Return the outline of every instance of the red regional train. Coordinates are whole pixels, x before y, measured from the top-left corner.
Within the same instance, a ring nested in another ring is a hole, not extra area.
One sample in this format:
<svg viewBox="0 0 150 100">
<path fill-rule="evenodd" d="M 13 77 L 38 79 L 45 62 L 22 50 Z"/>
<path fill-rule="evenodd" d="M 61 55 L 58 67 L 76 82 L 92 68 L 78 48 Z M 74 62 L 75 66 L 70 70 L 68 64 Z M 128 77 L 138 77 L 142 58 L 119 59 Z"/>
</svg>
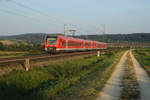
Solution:
<svg viewBox="0 0 150 100">
<path fill-rule="evenodd" d="M 49 52 L 53 52 L 64 51 L 77 51 L 90 50 L 105 49 L 107 48 L 107 44 L 105 43 L 94 41 L 87 40 L 76 38 L 65 36 L 59 35 L 55 36 L 53 35 L 49 35 L 51 36 L 47 36 L 45 40 L 45 50 Z"/>
</svg>

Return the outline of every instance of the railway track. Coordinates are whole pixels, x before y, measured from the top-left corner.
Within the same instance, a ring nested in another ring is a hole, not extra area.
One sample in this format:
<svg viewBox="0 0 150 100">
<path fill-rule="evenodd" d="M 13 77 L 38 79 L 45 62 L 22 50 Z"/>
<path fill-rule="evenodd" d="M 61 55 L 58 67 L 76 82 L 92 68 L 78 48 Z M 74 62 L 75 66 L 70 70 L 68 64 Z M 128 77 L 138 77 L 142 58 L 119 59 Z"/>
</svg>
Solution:
<svg viewBox="0 0 150 100">
<path fill-rule="evenodd" d="M 86 51 L 84 52 L 79 52 L 67 53 L 50 55 L 51 54 L 45 54 L 28 56 L 12 57 L 4 58 L 0 58 L 0 68 L 3 68 L 8 66 L 12 64 L 21 64 L 26 70 L 30 69 L 31 65 L 30 67 L 30 62 L 33 62 L 34 64 L 34 60 L 36 62 L 37 60 L 37 62 L 39 61 L 40 62 L 49 60 L 62 59 L 66 57 L 70 58 L 69 57 L 77 56 L 88 55 L 93 54 L 97 54 L 97 51 Z M 108 48 L 110 49 L 102 49 L 100 50 L 101 54 L 103 54 L 107 52 L 115 51 L 118 50 L 116 51 L 120 50 L 118 48 L 116 49 Z"/>
<path fill-rule="evenodd" d="M 70 53 L 56 54 L 52 55 L 48 54 L 44 54 L 32 56 L 27 56 L 13 57 L 4 58 L 0 58 L 0 65 L 2 65 L 12 63 L 18 63 L 23 62 L 27 59 L 29 59 L 31 61 L 41 60 L 50 59 L 63 58 L 63 57 L 76 56 L 82 55 L 91 54 L 95 53 L 95 55 L 97 51 L 88 51 L 84 52 L 76 52 Z M 115 49 L 109 48 L 111 49 L 104 49 L 99 51 L 104 52 L 108 52 L 116 50 L 120 50 L 119 49 Z"/>
<path fill-rule="evenodd" d="M 44 54 L 44 55 L 31 56 L 17 57 L 2 58 L 0 58 L 0 65 L 3 65 L 13 63 L 18 63 L 25 62 L 26 59 L 29 59 L 31 61 L 43 60 L 48 59 L 54 59 L 66 57 L 76 56 L 85 55 L 94 54 L 95 53 L 96 55 L 96 51 L 89 51 L 87 52 L 82 52 L 68 53 L 63 54 L 49 55 Z"/>
</svg>

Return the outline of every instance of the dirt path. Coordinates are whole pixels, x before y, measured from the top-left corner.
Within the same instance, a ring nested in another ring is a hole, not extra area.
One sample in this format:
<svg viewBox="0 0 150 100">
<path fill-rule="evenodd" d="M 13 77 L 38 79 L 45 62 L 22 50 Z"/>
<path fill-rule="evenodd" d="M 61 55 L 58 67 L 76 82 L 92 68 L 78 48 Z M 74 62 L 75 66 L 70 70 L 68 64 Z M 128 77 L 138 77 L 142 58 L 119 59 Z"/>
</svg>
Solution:
<svg viewBox="0 0 150 100">
<path fill-rule="evenodd" d="M 150 100 L 150 79 L 148 75 L 143 68 L 142 68 L 133 55 L 132 52 L 130 52 L 131 58 L 133 62 L 134 67 L 136 74 L 137 80 L 139 84 L 141 95 L 141 100 Z"/>
<path fill-rule="evenodd" d="M 121 84 L 125 68 L 125 66 L 124 68 L 127 57 L 127 53 L 129 52 L 125 52 L 124 54 L 117 65 L 114 72 L 112 74 L 110 78 L 107 82 L 105 86 L 102 91 L 102 93 L 101 91 L 97 99 L 95 100 L 118 100 L 120 97 L 121 91 L 122 89 Z"/>
</svg>

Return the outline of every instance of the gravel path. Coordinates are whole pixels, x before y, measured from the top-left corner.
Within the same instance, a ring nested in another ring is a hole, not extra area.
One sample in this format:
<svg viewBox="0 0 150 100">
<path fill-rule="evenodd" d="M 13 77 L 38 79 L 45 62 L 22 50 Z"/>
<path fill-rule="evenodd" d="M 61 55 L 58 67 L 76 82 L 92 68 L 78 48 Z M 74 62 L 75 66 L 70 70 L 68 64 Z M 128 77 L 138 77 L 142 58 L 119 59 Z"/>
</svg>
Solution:
<svg viewBox="0 0 150 100">
<path fill-rule="evenodd" d="M 120 97 L 121 91 L 122 89 L 121 84 L 125 68 L 125 66 L 124 68 L 127 57 L 127 53 L 129 52 L 125 52 L 124 54 L 117 65 L 109 80 L 107 82 L 105 86 L 102 91 L 101 93 L 100 91 L 100 93 L 96 100 L 118 100 Z"/>
<path fill-rule="evenodd" d="M 137 80 L 139 84 L 141 95 L 141 100 L 150 100 L 150 79 L 148 75 L 143 68 L 142 68 L 133 55 L 131 51 L 130 52 L 131 58 L 133 62 L 134 67 L 136 74 Z"/>
</svg>

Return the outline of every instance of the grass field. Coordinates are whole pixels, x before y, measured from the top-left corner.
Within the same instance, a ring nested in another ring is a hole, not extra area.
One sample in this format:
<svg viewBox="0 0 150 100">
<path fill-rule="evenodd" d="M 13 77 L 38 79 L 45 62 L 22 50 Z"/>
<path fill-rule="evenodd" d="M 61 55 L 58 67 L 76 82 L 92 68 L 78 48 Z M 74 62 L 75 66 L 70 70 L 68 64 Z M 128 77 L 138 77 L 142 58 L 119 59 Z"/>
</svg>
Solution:
<svg viewBox="0 0 150 100">
<path fill-rule="evenodd" d="M 9 51 L 0 51 L 0 55 L 4 55 L 7 54 L 5 55 L 12 54 L 23 54 L 27 52 L 21 52 Z"/>
<path fill-rule="evenodd" d="M 111 52 L 106 54 L 99 57 L 93 56 L 86 57 L 82 59 L 73 60 L 53 65 L 37 68 L 28 72 L 20 71 L 13 71 L 7 75 L 0 77 L 0 92 L 1 92 L 0 96 L 0 100 L 50 100 L 54 100 L 58 99 L 59 100 L 63 98 L 66 99 L 71 100 L 68 98 L 74 98 L 74 96 L 79 99 L 86 98 L 90 99 L 91 98 L 95 97 L 104 85 L 107 80 L 110 76 L 113 70 L 115 65 L 120 58 L 120 57 L 123 53 L 123 51 L 121 52 Z"/>
<path fill-rule="evenodd" d="M 150 49 L 137 49 L 139 50 L 134 50 L 133 53 L 134 54 L 136 58 L 144 69 L 147 71 L 150 76 Z"/>
<path fill-rule="evenodd" d="M 22 56 L 29 54 L 27 53 L 29 52 L 21 52 L 9 51 L 0 51 L 0 58 L 15 57 Z"/>
</svg>

